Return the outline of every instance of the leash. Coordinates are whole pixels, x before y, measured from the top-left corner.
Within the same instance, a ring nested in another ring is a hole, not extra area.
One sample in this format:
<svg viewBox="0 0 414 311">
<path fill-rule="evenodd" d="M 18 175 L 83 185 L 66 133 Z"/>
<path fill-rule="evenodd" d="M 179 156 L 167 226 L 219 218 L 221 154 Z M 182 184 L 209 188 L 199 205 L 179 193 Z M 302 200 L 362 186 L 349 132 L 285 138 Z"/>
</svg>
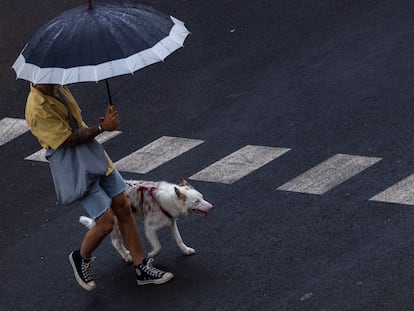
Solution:
<svg viewBox="0 0 414 311">
<path fill-rule="evenodd" d="M 154 197 L 154 193 L 157 189 L 157 187 L 151 187 L 149 188 L 145 186 L 139 186 L 138 189 L 140 191 L 141 197 L 141 201 L 143 205 L 144 199 L 144 192 L 147 191 L 155 201 L 157 199 Z M 166 216 L 171 219 L 173 218 L 171 214 L 160 205 L 158 201 L 157 202 L 158 204 L 162 213 Z M 151 206 L 148 207 L 151 208 Z"/>
</svg>

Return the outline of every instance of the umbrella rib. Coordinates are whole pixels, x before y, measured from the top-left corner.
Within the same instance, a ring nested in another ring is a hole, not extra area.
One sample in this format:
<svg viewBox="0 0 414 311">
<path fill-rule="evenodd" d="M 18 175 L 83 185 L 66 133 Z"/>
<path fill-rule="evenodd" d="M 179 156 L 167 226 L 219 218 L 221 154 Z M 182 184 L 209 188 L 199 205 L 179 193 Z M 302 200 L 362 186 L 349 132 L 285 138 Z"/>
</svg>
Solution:
<svg viewBox="0 0 414 311">
<path fill-rule="evenodd" d="M 124 34 L 121 30 L 123 28 L 117 27 L 119 26 L 114 25 L 113 29 L 115 29 L 118 33 L 118 34 L 122 35 L 123 40 L 121 41 L 128 43 L 128 44 L 132 49 L 133 47 L 133 46 L 130 42 L 130 38 Z M 122 58 L 126 64 L 130 73 L 133 74 L 134 72 L 129 62 L 128 61 L 128 57 L 131 55 L 129 55 Z M 114 32 L 108 32 L 110 33 L 112 37 L 117 37 L 112 33 Z M 116 14 L 111 17 L 116 18 L 117 18 Z"/>
</svg>

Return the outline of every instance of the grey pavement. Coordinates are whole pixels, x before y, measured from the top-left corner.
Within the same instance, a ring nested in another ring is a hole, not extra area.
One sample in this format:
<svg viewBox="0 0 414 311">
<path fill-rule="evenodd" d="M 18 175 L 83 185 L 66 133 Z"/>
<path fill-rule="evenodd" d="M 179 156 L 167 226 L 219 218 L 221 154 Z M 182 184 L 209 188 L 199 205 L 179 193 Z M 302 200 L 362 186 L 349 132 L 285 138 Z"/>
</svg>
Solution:
<svg viewBox="0 0 414 311">
<path fill-rule="evenodd" d="M 192 33 L 182 49 L 160 63 L 131 75 L 111 79 L 112 97 L 121 115 L 120 133 L 103 143 L 113 160 L 120 161 L 164 136 L 191 139 L 203 143 L 147 171 L 123 171 L 125 178 L 175 181 L 182 177 L 195 177 L 191 181 L 215 207 L 207 218 L 192 217 L 179 222 L 184 241 L 197 250 L 195 256 L 183 256 L 166 231 L 160 234 L 163 248 L 155 263 L 176 275 L 172 282 L 159 286 L 137 287 L 131 266 L 125 264 L 106 240 L 97 251 L 93 268 L 97 286 L 95 292 L 85 292 L 76 284 L 67 258 L 70 251 L 78 247 L 85 230 L 77 221 L 84 212 L 79 205 L 63 206 L 57 204 L 47 163 L 24 159 L 40 149 L 36 141 L 27 131 L 0 145 L 1 190 L 0 245 L 0 310 L 362 310 L 414 310 L 413 228 L 414 216 L 412 197 L 414 165 L 413 157 L 414 5 L 412 1 L 355 1 L 224 0 L 200 1 L 141 1 L 184 21 Z M 28 82 L 16 81 L 10 66 L 37 28 L 64 10 L 87 2 L 82 0 L 46 1 L 8 0 L 0 2 L 0 120 L 23 119 Z M 104 113 L 106 106 L 105 84 L 84 83 L 70 86 L 81 106 L 86 120 L 91 123 Z M 264 148 L 277 151 L 268 158 L 253 159 L 238 152 L 247 146 L 258 146 L 252 154 Z M 205 175 L 218 161 L 227 176 L 216 178 L 217 170 Z M 241 168 L 244 176 L 224 179 Z"/>
</svg>

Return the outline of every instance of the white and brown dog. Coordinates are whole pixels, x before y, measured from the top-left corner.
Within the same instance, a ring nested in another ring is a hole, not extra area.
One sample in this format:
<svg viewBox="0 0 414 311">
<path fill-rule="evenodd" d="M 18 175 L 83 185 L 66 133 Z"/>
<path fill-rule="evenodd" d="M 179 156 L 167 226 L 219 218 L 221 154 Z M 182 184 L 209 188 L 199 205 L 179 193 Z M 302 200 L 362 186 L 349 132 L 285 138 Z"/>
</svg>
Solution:
<svg viewBox="0 0 414 311">
<path fill-rule="evenodd" d="M 130 201 L 133 212 L 138 218 L 144 222 L 145 235 L 151 245 L 152 249 L 148 254 L 149 257 L 153 257 L 158 254 L 161 249 L 161 245 L 156 232 L 163 227 L 168 226 L 178 246 L 184 254 L 189 255 L 196 253 L 194 249 L 184 244 L 177 226 L 177 219 L 194 213 L 205 217 L 213 206 L 203 198 L 203 195 L 191 186 L 185 179 L 181 178 L 179 185 L 162 181 L 158 182 L 130 180 L 126 181 L 127 185 L 126 194 Z M 112 244 L 126 262 L 132 262 L 132 258 L 128 250 L 125 248 L 116 218 L 115 219 L 111 237 Z M 82 215 L 79 220 L 82 224 L 89 228 L 95 225 L 93 220 Z"/>
</svg>

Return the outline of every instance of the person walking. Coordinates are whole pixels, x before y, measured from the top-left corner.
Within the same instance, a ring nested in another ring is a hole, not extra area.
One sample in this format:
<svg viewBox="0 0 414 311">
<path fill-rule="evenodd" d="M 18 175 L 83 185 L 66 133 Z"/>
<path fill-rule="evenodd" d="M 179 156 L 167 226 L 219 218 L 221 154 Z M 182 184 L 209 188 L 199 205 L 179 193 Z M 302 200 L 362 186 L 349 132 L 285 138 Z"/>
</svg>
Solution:
<svg viewBox="0 0 414 311">
<path fill-rule="evenodd" d="M 106 153 L 108 167 L 105 174 L 92 183 L 86 193 L 78 201 L 85 209 L 91 218 L 95 220 L 96 225 L 87 232 L 79 249 L 70 253 L 69 260 L 74 272 L 75 277 L 79 285 L 86 290 L 93 290 L 96 286 L 91 270 L 91 264 L 94 259 L 93 252 L 107 235 L 112 231 L 114 220 L 114 214 L 117 218 L 122 236 L 132 256 L 138 285 L 153 284 L 163 284 L 173 278 L 173 273 L 163 271 L 153 266 L 153 258 L 145 258 L 145 256 L 137 226 L 132 214 L 130 203 L 124 192 L 126 185 L 122 177 Z M 25 111 L 25 118 L 31 132 L 38 140 L 41 146 L 46 149 L 46 153 L 55 151 L 62 147 L 76 148 L 91 141 L 98 135 L 105 131 L 115 131 L 119 124 L 119 113 L 109 105 L 104 117 L 100 118 L 96 125 L 88 127 L 82 118 L 81 110 L 76 101 L 67 87 L 54 84 L 31 84 Z M 74 120 L 78 129 L 76 130 L 71 127 L 70 118 Z"/>
</svg>

